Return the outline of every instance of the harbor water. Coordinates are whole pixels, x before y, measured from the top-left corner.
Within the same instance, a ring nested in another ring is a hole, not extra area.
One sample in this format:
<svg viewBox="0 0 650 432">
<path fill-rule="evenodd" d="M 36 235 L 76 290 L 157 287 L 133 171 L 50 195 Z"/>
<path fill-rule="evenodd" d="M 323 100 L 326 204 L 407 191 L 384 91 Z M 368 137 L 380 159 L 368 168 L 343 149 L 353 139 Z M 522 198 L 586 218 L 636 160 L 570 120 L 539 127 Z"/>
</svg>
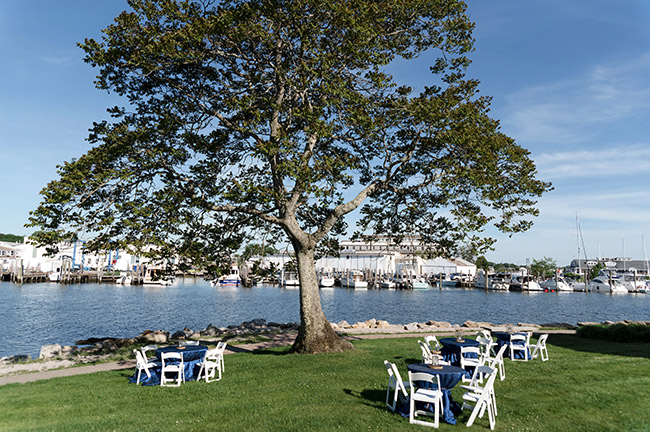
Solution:
<svg viewBox="0 0 650 432">
<path fill-rule="evenodd" d="M 299 321 L 299 289 L 283 289 L 277 286 L 257 286 L 250 288 L 214 287 L 202 279 L 186 278 L 166 287 L 130 286 L 91 283 L 70 285 L 39 283 L 19 285 L 0 281 L 0 296 L 2 303 L 0 310 L 0 356 L 23 354 L 38 356 L 41 345 L 53 343 L 68 345 L 89 337 L 135 337 L 146 329 L 176 331 L 188 327 L 194 330 L 204 329 L 208 324 L 223 327 L 258 318 L 281 323 Z M 584 321 L 650 320 L 650 294 L 610 294 L 575 292 L 546 293 L 510 292 L 488 292 L 483 290 L 450 288 L 408 291 L 394 290 L 352 290 L 336 288 L 320 290 L 323 309 L 330 322 L 345 320 L 352 323 L 373 318 L 385 320 L 395 325 L 432 320 L 461 324 L 467 320 L 501 323 L 545 323 L 564 322 L 573 324 Z"/>
</svg>

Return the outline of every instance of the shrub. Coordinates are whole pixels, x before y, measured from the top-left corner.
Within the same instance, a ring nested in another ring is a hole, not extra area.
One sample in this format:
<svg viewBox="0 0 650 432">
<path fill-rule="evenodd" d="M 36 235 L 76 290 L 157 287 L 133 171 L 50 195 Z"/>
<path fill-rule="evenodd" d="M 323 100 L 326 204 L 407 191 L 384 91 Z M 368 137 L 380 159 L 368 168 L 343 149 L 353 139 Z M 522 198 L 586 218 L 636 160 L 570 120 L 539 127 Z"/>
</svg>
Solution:
<svg viewBox="0 0 650 432">
<path fill-rule="evenodd" d="M 650 327 L 643 324 L 615 324 L 611 325 L 604 325 L 582 326 L 577 329 L 576 334 L 580 337 L 591 339 L 607 340 L 616 342 L 627 343 L 646 343 L 650 342 Z"/>
</svg>

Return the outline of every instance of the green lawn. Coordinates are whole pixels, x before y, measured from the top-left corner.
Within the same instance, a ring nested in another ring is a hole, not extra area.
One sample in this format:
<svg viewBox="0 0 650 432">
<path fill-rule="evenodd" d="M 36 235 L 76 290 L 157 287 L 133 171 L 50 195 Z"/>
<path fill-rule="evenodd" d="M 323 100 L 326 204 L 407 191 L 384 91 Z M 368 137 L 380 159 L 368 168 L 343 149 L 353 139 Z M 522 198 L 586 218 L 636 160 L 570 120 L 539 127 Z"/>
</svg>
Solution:
<svg viewBox="0 0 650 432">
<path fill-rule="evenodd" d="M 419 348 L 415 338 L 354 341 L 356 351 L 342 354 L 311 355 L 284 355 L 286 348 L 255 354 L 234 354 L 226 356 L 226 369 L 223 381 L 213 383 L 189 382 L 178 388 L 142 387 L 127 383 L 132 371 L 117 371 L 0 387 L 0 431 L 17 431 L 161 431 L 172 430 L 195 431 L 212 430 L 227 431 L 398 430 L 426 430 L 387 410 L 384 404 L 387 376 L 383 363 L 384 359 L 396 362 L 403 377 L 407 377 L 406 364 L 420 361 Z M 506 381 L 495 381 L 498 411 L 496 430 L 536 431 L 650 431 L 650 344 L 621 344 L 582 339 L 568 335 L 551 335 L 548 342 L 550 361 L 514 362 L 506 361 Z M 459 416 L 460 424 L 453 426 L 441 423 L 440 430 L 464 430 L 469 410 Z M 472 430 L 489 430 L 487 415 L 472 426 Z M 454 388 L 454 397 L 459 401 L 463 392 Z"/>
</svg>

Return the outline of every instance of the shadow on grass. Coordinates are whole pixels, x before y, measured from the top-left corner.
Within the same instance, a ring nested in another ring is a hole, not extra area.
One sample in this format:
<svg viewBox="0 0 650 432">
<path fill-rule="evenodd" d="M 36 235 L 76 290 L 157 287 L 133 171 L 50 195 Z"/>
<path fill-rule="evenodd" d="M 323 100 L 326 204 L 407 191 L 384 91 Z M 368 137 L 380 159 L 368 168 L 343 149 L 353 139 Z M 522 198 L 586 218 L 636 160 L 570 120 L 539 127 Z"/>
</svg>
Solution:
<svg viewBox="0 0 650 432">
<path fill-rule="evenodd" d="M 583 338 L 574 335 L 558 334 L 553 334 L 549 336 L 547 344 L 582 352 L 633 357 L 650 358 L 650 344 L 646 343 L 621 343 L 604 340 L 599 340 Z"/>
<path fill-rule="evenodd" d="M 376 409 L 384 411 L 386 407 L 385 403 L 386 391 L 384 390 L 368 389 L 360 391 L 361 392 L 350 389 L 347 388 L 342 390 L 345 394 L 356 398 L 360 400 L 362 404 Z"/>
</svg>

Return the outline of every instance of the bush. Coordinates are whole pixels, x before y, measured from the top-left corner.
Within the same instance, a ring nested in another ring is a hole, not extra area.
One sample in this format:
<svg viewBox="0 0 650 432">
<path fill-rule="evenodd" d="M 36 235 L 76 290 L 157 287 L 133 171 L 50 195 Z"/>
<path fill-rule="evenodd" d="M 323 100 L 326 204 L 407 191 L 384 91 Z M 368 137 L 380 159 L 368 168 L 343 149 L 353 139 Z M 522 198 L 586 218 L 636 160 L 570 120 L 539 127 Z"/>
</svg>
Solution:
<svg viewBox="0 0 650 432">
<path fill-rule="evenodd" d="M 616 324 L 612 325 L 605 325 L 583 326 L 577 329 L 576 334 L 580 337 L 591 339 L 607 340 L 615 342 L 628 343 L 646 343 L 650 342 L 650 327 L 642 324 Z"/>
</svg>

